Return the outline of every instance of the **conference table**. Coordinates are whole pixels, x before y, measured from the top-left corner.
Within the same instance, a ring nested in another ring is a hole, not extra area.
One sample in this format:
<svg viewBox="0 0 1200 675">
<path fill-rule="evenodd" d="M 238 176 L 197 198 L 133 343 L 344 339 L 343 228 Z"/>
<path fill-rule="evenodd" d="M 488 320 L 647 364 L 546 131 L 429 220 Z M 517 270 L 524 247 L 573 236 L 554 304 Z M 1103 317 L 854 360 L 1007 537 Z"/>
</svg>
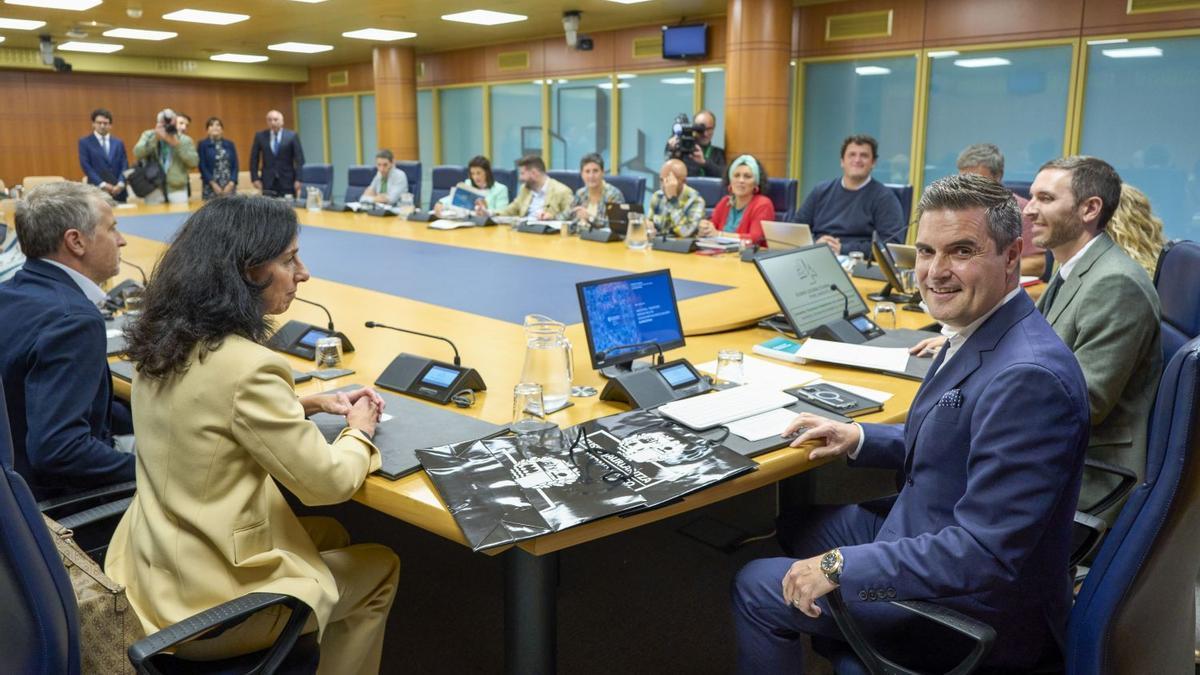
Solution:
<svg viewBox="0 0 1200 675">
<path fill-rule="evenodd" d="M 754 345 L 779 334 L 755 324 L 779 309 L 754 265 L 741 261 L 737 253 L 712 256 L 629 249 L 620 242 L 603 244 L 566 236 L 521 233 L 504 226 L 435 231 L 424 223 L 349 213 L 298 211 L 300 255 L 312 275 L 297 295 L 328 307 L 337 326 L 355 346 L 342 365 L 355 373 L 327 382 L 312 380 L 295 387 L 300 396 L 352 385 L 370 385 L 400 351 L 450 361 L 448 346 L 422 337 L 364 327 L 370 320 L 451 338 L 461 352 L 463 365 L 478 369 L 488 386 L 471 408 L 455 411 L 503 426 L 512 421 L 512 388 L 520 381 L 527 340 L 521 322 L 525 314 L 541 313 L 567 324 L 566 335 L 574 346 L 574 384 L 603 388 L 605 380 L 591 367 L 573 282 L 668 268 L 676 283 L 687 346 L 669 352 L 669 358 L 687 358 L 694 364 L 712 361 L 720 349 L 735 348 L 750 356 Z M 507 672 L 552 672 L 555 667 L 555 609 L 558 551 L 703 507 L 810 470 L 825 462 L 807 459 L 808 448 L 782 448 L 756 456 L 757 469 L 661 507 L 620 517 L 610 517 L 486 552 L 505 555 L 505 647 Z M 468 543 L 425 472 L 418 471 L 393 481 L 373 474 L 353 498 L 361 504 L 455 542 Z M 122 257 L 150 271 L 188 211 L 181 205 L 141 206 L 117 210 L 118 226 L 128 240 Z M 869 422 L 903 422 L 919 382 L 857 369 L 811 363 L 800 366 L 830 380 L 892 393 L 882 410 L 857 419 Z M 625 406 L 591 397 L 572 397 L 572 405 L 547 417 L 561 428 L 627 410 Z M 324 327 L 326 318 L 319 308 L 296 302 L 277 321 L 296 320 Z M 923 312 L 897 311 L 898 328 L 922 328 L 932 322 Z M 862 295 L 879 290 L 883 282 L 854 279 Z M 313 370 L 312 362 L 288 356 L 296 370 Z M 129 383 L 114 379 L 117 396 L 129 397 Z"/>
</svg>

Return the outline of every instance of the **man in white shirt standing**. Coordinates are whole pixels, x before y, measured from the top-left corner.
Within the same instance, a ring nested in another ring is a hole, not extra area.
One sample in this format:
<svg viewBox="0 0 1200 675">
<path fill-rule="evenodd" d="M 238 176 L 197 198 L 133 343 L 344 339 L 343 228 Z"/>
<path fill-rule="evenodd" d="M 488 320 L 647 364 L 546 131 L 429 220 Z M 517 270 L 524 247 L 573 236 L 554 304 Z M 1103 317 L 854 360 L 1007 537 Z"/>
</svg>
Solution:
<svg viewBox="0 0 1200 675">
<path fill-rule="evenodd" d="M 373 202 L 388 205 L 395 205 L 404 193 L 408 192 L 408 184 L 406 175 L 396 167 L 393 153 L 388 149 L 382 149 L 376 154 L 375 161 L 377 172 L 371 183 L 360 197 L 360 201 Z"/>
</svg>

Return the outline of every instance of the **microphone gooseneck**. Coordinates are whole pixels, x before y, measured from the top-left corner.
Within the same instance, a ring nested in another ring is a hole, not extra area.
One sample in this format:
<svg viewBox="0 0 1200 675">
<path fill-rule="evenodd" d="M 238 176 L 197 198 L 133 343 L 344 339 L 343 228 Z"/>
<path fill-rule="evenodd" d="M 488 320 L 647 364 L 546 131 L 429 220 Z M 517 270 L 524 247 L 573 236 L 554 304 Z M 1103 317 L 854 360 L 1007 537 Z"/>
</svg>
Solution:
<svg viewBox="0 0 1200 675">
<path fill-rule="evenodd" d="M 302 298 L 296 295 L 294 299 L 309 305 L 315 306 L 323 310 L 327 317 L 328 323 L 327 327 L 330 333 L 336 332 L 331 314 L 325 306 L 319 303 Z"/>
<path fill-rule="evenodd" d="M 461 367 L 461 359 L 456 346 L 452 341 L 444 337 L 422 332 L 388 325 L 373 321 L 366 321 L 364 325 L 368 328 L 382 328 L 396 331 L 420 336 L 432 339 L 440 340 L 449 344 L 454 352 L 453 362 L 455 366 Z"/>
</svg>

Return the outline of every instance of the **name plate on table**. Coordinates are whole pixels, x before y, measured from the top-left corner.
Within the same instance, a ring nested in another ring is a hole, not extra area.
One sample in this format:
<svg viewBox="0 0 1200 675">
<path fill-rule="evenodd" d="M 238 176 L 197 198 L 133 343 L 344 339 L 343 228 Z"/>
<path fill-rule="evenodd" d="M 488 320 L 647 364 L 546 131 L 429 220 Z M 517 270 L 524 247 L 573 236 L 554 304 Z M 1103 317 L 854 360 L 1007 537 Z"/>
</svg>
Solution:
<svg viewBox="0 0 1200 675">
<path fill-rule="evenodd" d="M 373 441 L 380 450 L 382 457 L 382 467 L 377 473 L 394 481 L 422 467 L 415 454 L 416 449 L 469 441 L 485 437 L 501 431 L 503 427 L 457 413 L 445 408 L 441 408 L 388 392 L 378 392 L 386 403 L 384 420 L 377 425 Z M 311 417 L 328 441 L 333 441 L 346 426 L 345 418 L 327 413 L 319 413 Z M 360 387 L 353 386 L 336 389 L 332 392 L 355 390 Z"/>
</svg>

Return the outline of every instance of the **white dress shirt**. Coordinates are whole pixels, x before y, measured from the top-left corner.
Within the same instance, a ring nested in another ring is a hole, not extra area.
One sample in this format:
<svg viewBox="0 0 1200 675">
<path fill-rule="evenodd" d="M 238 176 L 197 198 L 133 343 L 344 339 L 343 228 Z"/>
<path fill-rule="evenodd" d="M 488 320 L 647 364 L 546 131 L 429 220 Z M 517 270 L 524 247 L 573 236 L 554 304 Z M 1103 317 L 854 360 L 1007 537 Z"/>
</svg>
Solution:
<svg viewBox="0 0 1200 675">
<path fill-rule="evenodd" d="M 1097 236 L 1090 240 L 1072 257 L 1060 265 L 1058 272 L 1064 282 L 1068 279 L 1073 269 L 1080 261 L 1092 245 L 1096 242 L 1099 237 Z"/>
</svg>

